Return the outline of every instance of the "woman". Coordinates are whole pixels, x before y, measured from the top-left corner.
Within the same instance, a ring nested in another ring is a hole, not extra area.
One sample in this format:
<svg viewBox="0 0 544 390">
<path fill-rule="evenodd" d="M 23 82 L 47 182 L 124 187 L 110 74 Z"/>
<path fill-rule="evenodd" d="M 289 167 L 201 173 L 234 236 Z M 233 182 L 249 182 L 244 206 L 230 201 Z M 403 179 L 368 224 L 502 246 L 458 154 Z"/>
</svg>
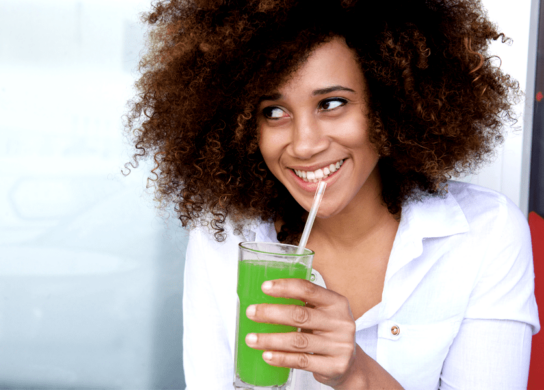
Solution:
<svg viewBox="0 0 544 390">
<path fill-rule="evenodd" d="M 266 294 L 305 300 L 307 307 L 254 305 L 245 313 L 251 320 L 298 326 L 306 332 L 277 335 L 247 335 L 246 344 L 261 351 L 268 364 L 298 369 L 296 389 L 513 389 L 526 387 L 532 334 L 540 329 L 534 295 L 530 238 L 525 218 L 509 200 L 493 191 L 447 180 L 478 167 L 500 142 L 503 123 L 511 120 L 511 106 L 519 94 L 517 84 L 493 65 L 486 52 L 489 42 L 503 37 L 487 19 L 477 0 L 393 1 L 385 2 L 316 0 L 160 1 L 144 19 L 152 26 L 150 50 L 141 62 L 140 96 L 134 103 L 127 127 L 133 131 L 138 160 L 152 153 L 156 164 L 153 181 L 162 204 L 175 203 L 182 225 L 192 227 L 186 261 L 184 303 L 184 364 L 188 388 L 232 389 L 236 301 L 237 243 L 248 240 L 297 243 L 319 178 L 329 183 L 307 246 L 315 251 L 314 281 L 282 280 L 263 285 Z"/>
</svg>

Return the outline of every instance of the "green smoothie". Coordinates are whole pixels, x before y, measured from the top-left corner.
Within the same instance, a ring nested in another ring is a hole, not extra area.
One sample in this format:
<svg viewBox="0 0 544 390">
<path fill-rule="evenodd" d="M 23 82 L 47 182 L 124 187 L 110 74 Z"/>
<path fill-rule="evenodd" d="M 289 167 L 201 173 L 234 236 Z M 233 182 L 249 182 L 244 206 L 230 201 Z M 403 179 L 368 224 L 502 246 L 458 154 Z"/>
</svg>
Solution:
<svg viewBox="0 0 544 390">
<path fill-rule="evenodd" d="M 292 299 L 271 297 L 262 292 L 261 286 L 264 281 L 278 279 L 296 278 L 309 280 L 311 269 L 302 264 L 276 261 L 247 260 L 239 262 L 238 275 L 238 287 L 237 291 L 240 303 L 237 342 L 237 351 L 236 355 L 238 377 L 246 383 L 258 386 L 277 386 L 285 384 L 289 375 L 289 368 L 275 367 L 267 364 L 262 357 L 263 351 L 249 348 L 244 340 L 248 333 L 284 333 L 296 331 L 295 327 L 281 325 L 258 323 L 248 319 L 246 315 L 246 310 L 250 305 L 266 303 L 271 304 L 280 304 L 303 305 L 302 301 Z"/>
</svg>

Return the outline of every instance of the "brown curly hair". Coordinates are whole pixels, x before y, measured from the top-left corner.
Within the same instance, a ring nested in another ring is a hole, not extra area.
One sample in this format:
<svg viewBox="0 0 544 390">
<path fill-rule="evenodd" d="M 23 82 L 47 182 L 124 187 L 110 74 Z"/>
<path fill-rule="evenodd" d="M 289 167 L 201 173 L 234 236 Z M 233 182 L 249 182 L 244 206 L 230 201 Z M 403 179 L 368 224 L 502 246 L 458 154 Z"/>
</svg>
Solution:
<svg viewBox="0 0 544 390">
<path fill-rule="evenodd" d="M 127 116 L 126 129 L 137 151 L 128 167 L 137 167 L 139 160 L 152 154 L 155 162 L 152 180 L 159 199 L 164 205 L 173 203 L 184 227 L 198 222 L 211 224 L 217 240 L 224 240 L 226 217 L 231 218 L 238 232 L 246 221 L 253 219 L 284 221 L 278 240 L 295 243 L 300 234 L 306 214 L 284 187 L 268 170 L 259 151 L 256 112 L 260 97 L 278 88 L 278 81 L 285 82 L 318 45 L 340 35 L 356 54 L 367 83 L 371 128 L 369 137 L 381 157 L 378 164 L 383 183 L 382 198 L 391 213 L 398 214 L 405 200 L 427 194 L 442 194 L 448 179 L 474 170 L 490 156 L 496 145 L 501 142 L 504 122 L 515 121 L 511 108 L 520 94 L 518 84 L 496 66 L 487 52 L 490 40 L 508 41 L 487 18 L 478 0 L 383 0 L 166 0 L 156 2 L 143 19 L 150 27 L 147 52 L 140 62 L 141 77 L 137 83 L 138 93 Z"/>
</svg>

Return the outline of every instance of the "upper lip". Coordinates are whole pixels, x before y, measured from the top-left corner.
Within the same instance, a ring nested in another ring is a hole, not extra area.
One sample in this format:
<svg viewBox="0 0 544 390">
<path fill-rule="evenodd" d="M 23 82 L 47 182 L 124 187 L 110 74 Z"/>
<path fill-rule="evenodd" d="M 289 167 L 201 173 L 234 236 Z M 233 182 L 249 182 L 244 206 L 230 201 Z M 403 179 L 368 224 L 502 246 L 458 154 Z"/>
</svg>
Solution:
<svg viewBox="0 0 544 390">
<path fill-rule="evenodd" d="M 331 162 L 327 162 L 317 163 L 312 165 L 306 166 L 289 166 L 288 168 L 295 170 L 310 171 L 314 171 L 318 169 L 322 169 L 338 162 L 342 160 L 345 160 L 345 158 L 341 158 L 334 160 L 329 161 Z"/>
</svg>

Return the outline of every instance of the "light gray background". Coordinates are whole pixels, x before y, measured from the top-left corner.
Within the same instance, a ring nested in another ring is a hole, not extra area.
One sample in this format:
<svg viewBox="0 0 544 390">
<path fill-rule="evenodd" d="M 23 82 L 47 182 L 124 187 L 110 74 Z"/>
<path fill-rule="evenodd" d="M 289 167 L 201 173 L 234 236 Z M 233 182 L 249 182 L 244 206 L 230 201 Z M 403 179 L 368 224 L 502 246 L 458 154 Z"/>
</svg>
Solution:
<svg viewBox="0 0 544 390">
<path fill-rule="evenodd" d="M 148 7 L 148 1 L 1 0 L 0 5 L 0 378 L 0 388 L 51 388 L 180 389 L 185 388 L 182 361 L 182 300 L 184 256 L 187 236 L 175 218 L 166 219 L 158 215 L 152 196 L 145 191 L 145 176 L 150 167 L 144 165 L 125 178 L 120 172 L 131 150 L 123 141 L 121 120 L 127 100 L 132 96 L 138 55 L 143 46 L 143 29 L 138 24 L 138 13 Z"/>
</svg>

